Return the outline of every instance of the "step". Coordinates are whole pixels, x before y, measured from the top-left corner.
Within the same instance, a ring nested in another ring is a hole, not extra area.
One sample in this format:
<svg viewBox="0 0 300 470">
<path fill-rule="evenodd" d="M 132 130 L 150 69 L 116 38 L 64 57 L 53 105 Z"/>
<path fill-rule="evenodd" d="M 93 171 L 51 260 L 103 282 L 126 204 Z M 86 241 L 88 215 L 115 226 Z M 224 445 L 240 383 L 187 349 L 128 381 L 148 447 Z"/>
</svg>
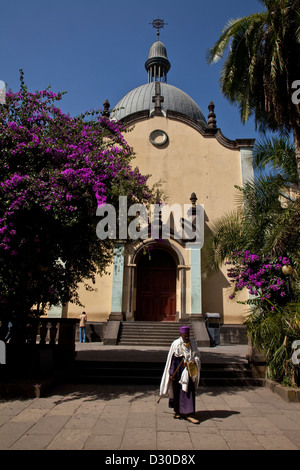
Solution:
<svg viewBox="0 0 300 470">
<path fill-rule="evenodd" d="M 69 376 L 69 381 L 77 383 L 118 384 L 148 384 L 159 385 L 161 380 L 165 364 L 164 362 L 150 362 L 102 361 L 79 361 L 75 360 L 75 365 Z M 243 364 L 238 363 L 226 364 L 207 364 L 202 364 L 200 379 L 200 385 L 205 386 L 255 386 L 264 384 L 263 379 L 256 379 L 252 378 L 250 369 L 247 363 Z"/>
<path fill-rule="evenodd" d="M 176 322 L 122 322 L 118 344 L 126 346 L 142 345 L 147 346 L 169 346 L 173 341 L 179 337 L 179 332 L 180 324 Z M 193 330 L 191 330 L 191 338 L 194 338 Z"/>
</svg>

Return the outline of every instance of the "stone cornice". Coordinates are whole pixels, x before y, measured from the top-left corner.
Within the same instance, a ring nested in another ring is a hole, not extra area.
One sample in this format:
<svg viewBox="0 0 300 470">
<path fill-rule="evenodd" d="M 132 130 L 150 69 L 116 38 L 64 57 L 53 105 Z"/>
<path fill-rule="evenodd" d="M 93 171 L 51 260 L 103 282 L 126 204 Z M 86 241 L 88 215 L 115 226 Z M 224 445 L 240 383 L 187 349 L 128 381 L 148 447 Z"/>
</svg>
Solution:
<svg viewBox="0 0 300 470">
<path fill-rule="evenodd" d="M 181 122 L 191 127 L 200 133 L 203 137 L 208 138 L 215 138 L 220 144 L 229 149 L 234 150 L 239 150 L 245 147 L 252 148 L 254 145 L 255 139 L 241 139 L 231 140 L 224 136 L 220 129 L 221 128 L 210 128 L 204 125 L 204 123 L 195 120 L 185 115 L 175 111 L 167 111 L 167 118 L 173 120 Z M 144 110 L 132 114 L 125 117 L 122 122 L 130 126 L 136 123 L 148 119 L 150 119 L 154 116 L 150 116 L 149 110 Z"/>
</svg>

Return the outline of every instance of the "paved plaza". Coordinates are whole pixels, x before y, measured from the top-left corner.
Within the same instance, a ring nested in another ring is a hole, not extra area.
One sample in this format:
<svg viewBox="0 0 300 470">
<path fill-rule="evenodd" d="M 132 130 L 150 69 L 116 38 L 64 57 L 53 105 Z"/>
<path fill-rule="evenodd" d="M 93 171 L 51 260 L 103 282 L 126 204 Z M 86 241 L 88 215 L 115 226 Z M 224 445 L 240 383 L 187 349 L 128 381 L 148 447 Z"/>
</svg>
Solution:
<svg viewBox="0 0 300 470">
<path fill-rule="evenodd" d="M 40 398 L 0 400 L 0 450 L 7 450 L 120 450 L 192 451 L 203 450 L 300 450 L 300 403 L 289 403 L 266 387 L 200 387 L 196 400 L 197 416 L 201 424 L 194 425 L 184 420 L 174 420 L 172 411 L 168 406 L 168 399 L 164 397 L 158 402 L 158 385 L 131 385 L 59 384 L 50 389 L 46 396 Z"/>
</svg>

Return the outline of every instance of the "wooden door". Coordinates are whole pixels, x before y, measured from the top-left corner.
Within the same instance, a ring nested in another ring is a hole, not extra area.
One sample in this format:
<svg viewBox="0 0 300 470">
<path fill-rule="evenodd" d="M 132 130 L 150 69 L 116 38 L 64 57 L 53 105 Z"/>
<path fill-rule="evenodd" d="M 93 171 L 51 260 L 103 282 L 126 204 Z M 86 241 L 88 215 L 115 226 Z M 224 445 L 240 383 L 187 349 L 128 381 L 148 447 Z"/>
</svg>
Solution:
<svg viewBox="0 0 300 470">
<path fill-rule="evenodd" d="M 150 251 L 151 260 L 147 254 L 142 256 L 137 268 L 137 297 L 136 320 L 143 321 L 175 321 L 176 317 L 176 266 L 173 257 L 168 253 L 162 250 L 155 249 Z"/>
</svg>

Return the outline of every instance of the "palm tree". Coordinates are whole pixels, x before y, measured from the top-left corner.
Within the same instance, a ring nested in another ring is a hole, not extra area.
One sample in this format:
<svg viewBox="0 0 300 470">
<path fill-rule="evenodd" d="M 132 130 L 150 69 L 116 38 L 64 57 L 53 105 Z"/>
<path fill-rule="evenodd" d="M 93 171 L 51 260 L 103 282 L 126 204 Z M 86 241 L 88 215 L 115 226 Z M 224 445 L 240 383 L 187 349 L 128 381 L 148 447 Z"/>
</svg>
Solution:
<svg viewBox="0 0 300 470">
<path fill-rule="evenodd" d="M 300 198 L 291 196 L 291 184 L 288 177 L 283 173 L 275 172 L 271 174 L 260 174 L 254 181 L 250 181 L 242 188 L 238 187 L 236 210 L 224 215 L 212 224 L 212 233 L 205 245 L 205 261 L 203 271 L 204 276 L 208 276 L 213 271 L 217 269 L 225 262 L 232 259 L 236 252 L 247 250 L 257 254 L 280 256 L 288 253 L 292 255 L 293 259 L 298 261 L 300 266 Z"/>
<path fill-rule="evenodd" d="M 255 143 L 253 155 L 254 156 L 253 161 L 254 169 L 260 172 L 269 170 L 274 172 L 278 172 L 284 175 L 286 180 L 292 183 L 297 183 L 298 179 L 295 149 L 294 145 L 290 143 L 289 139 L 284 136 L 274 137 L 267 137 L 263 136 L 260 141 Z"/>
<path fill-rule="evenodd" d="M 222 93 L 232 103 L 238 105 L 242 122 L 245 123 L 251 115 L 255 115 L 255 122 L 260 131 L 275 131 L 282 130 L 288 133 L 293 132 L 298 178 L 300 180 L 300 104 L 294 104 L 292 98 L 294 81 L 300 80 L 300 0 L 258 0 L 265 6 L 265 10 L 240 19 L 230 20 L 223 30 L 217 42 L 208 52 L 208 62 L 213 63 L 224 57 L 226 49 L 230 46 L 229 52 L 221 72 L 220 80 Z"/>
</svg>

